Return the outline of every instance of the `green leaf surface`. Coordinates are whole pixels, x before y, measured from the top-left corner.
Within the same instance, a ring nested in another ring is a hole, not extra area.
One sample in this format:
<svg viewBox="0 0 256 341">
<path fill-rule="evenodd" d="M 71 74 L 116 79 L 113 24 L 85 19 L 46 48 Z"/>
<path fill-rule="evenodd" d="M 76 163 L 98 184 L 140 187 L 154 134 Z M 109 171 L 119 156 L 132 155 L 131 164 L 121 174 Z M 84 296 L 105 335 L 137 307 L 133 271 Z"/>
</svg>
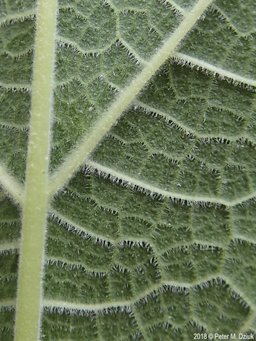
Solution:
<svg viewBox="0 0 256 341">
<path fill-rule="evenodd" d="M 255 113 L 256 59 L 256 4 L 254 0 L 119 0 L 0 0 L 0 340 L 7 341 L 119 340 L 192 341 L 195 333 L 252 334 L 256 337 L 256 214 L 256 117 Z"/>
</svg>

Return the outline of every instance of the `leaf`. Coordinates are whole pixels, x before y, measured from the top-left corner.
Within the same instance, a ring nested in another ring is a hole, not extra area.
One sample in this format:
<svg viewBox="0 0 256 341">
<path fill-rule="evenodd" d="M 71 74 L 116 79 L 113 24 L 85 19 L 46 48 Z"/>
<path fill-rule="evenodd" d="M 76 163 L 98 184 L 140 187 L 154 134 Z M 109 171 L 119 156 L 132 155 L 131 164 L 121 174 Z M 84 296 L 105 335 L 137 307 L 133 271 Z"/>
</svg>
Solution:
<svg viewBox="0 0 256 341">
<path fill-rule="evenodd" d="M 255 198 L 256 186 L 255 159 L 256 5 L 254 1 L 222 0 L 150 0 L 146 1 L 132 0 L 58 0 L 0 1 L 0 127 L 1 131 L 0 170 L 0 339 L 21 341 L 36 340 L 191 340 L 199 333 L 239 334 L 255 333 L 255 285 L 256 273 Z"/>
</svg>

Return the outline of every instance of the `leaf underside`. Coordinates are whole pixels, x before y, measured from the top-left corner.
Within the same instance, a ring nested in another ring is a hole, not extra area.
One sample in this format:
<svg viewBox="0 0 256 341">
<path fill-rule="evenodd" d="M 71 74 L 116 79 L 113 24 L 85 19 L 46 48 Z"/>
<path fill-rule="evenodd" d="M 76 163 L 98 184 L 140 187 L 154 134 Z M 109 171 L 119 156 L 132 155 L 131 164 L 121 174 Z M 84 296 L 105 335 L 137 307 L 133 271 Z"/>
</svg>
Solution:
<svg viewBox="0 0 256 341">
<path fill-rule="evenodd" d="M 75 169 L 71 180 L 62 187 L 50 202 L 47 226 L 41 340 L 193 340 L 193 333 L 211 332 L 228 333 L 241 332 L 256 333 L 256 302 L 255 298 L 256 268 L 256 147 L 255 85 L 256 81 L 256 5 L 254 0 L 215 0 L 181 43 L 171 58 L 165 62 L 135 98 L 116 123 L 89 156 L 80 155 L 82 168 Z M 128 0 L 59 0 L 58 24 L 57 28 L 54 94 L 49 177 L 58 177 L 58 170 L 80 142 L 104 116 L 109 107 L 143 69 L 196 3 L 192 0 Z M 0 164 L 24 187 L 29 130 L 36 14 L 36 0 L 0 0 Z M 0 340 L 13 340 L 17 286 L 22 207 L 13 201 L 0 176 L 0 316 Z"/>
</svg>

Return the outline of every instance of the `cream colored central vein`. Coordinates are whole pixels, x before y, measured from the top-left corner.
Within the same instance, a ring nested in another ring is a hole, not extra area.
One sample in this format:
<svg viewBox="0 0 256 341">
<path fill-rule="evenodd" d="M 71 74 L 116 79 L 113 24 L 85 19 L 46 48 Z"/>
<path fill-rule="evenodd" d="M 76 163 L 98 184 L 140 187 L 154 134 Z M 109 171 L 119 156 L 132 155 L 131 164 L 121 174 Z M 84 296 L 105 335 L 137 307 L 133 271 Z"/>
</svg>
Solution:
<svg viewBox="0 0 256 341">
<path fill-rule="evenodd" d="M 122 91 L 121 91 L 116 100 L 105 113 L 102 114 L 102 118 L 98 121 L 88 134 L 83 137 L 81 143 L 71 152 L 63 163 L 53 175 L 50 182 L 49 190 L 49 194 L 52 195 L 61 188 L 71 177 L 76 170 L 80 167 L 113 125 L 132 102 L 150 79 L 163 64 L 174 52 L 180 43 L 191 29 L 213 0 L 199 0 L 191 11 L 186 15 L 181 23 L 171 36 L 165 41 L 163 45 L 149 61 L 138 76 L 134 78 L 132 82 Z"/>
<path fill-rule="evenodd" d="M 35 341 L 39 339 L 40 330 L 42 287 L 42 277 L 44 257 L 46 222 L 48 203 L 48 176 L 50 133 L 53 90 L 53 77 L 55 53 L 55 47 L 57 4 L 57 0 L 38 0 L 37 11 L 37 23 L 35 41 L 35 56 L 33 68 L 32 99 L 26 177 L 20 253 L 18 280 L 17 302 L 15 332 L 15 341 Z"/>
</svg>

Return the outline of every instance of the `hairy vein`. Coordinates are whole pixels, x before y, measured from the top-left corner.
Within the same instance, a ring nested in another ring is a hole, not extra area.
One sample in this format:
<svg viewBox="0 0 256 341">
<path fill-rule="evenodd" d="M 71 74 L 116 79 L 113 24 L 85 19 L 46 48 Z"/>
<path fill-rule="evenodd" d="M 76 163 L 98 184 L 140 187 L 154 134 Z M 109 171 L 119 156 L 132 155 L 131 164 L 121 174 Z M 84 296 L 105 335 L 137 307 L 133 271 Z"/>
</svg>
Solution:
<svg viewBox="0 0 256 341">
<path fill-rule="evenodd" d="M 1 26 L 5 26 L 7 25 L 11 22 L 21 21 L 25 19 L 34 17 L 35 15 L 35 11 L 32 7 L 32 9 L 28 10 L 18 13 L 5 15 L 3 19 L 0 20 L 0 28 Z"/>
<path fill-rule="evenodd" d="M 86 160 L 86 164 L 89 169 L 95 169 L 99 172 L 104 176 L 109 176 L 116 180 L 119 179 L 123 181 L 123 183 L 134 188 L 134 187 L 140 189 L 151 194 L 156 194 L 163 197 L 167 197 L 179 200 L 189 201 L 190 202 L 211 203 L 227 205 L 228 207 L 229 203 L 226 200 L 215 198 L 204 196 L 196 196 L 184 194 L 177 192 L 168 191 L 160 188 L 151 184 L 135 178 L 128 175 L 112 168 L 110 168 L 99 163 L 91 160 Z"/>
<path fill-rule="evenodd" d="M 138 76 L 134 78 L 128 86 L 124 90 L 120 92 L 116 100 L 102 116 L 102 117 L 94 126 L 91 130 L 90 133 L 85 135 L 75 149 L 71 152 L 63 163 L 56 172 L 52 175 L 49 188 L 49 194 L 52 195 L 65 185 L 65 184 L 72 176 L 77 169 L 81 166 L 97 145 L 129 106 L 150 79 L 163 64 L 174 52 L 184 38 L 204 12 L 213 0 L 199 0 L 191 11 L 186 15 L 181 23 L 171 36 L 165 41 L 163 45 L 152 58 L 151 58 Z"/>
<path fill-rule="evenodd" d="M 112 168 L 110 168 L 92 160 L 87 159 L 86 162 L 86 166 L 91 170 L 96 170 L 104 177 L 109 177 L 115 180 L 117 179 L 123 181 L 123 184 L 127 185 L 133 188 L 137 188 L 137 189 L 147 193 L 154 194 L 164 197 L 172 198 L 174 200 L 178 200 L 197 203 L 202 203 L 217 204 L 224 205 L 228 207 L 233 207 L 255 198 L 256 196 L 256 192 L 253 192 L 245 196 L 229 201 L 221 198 L 204 196 L 199 196 L 184 194 L 177 192 L 168 191 L 160 188 L 151 184 L 135 178 Z"/>
<path fill-rule="evenodd" d="M 17 181 L 12 175 L 11 176 L 3 165 L 0 165 L 0 185 L 7 193 L 11 195 L 11 196 L 17 204 L 18 203 L 21 207 L 23 204 L 23 189 L 21 184 L 17 182 Z"/>
<path fill-rule="evenodd" d="M 44 300 L 44 309 L 51 311 L 60 311 L 66 310 L 72 312 L 85 311 L 97 311 L 110 310 L 116 308 L 123 308 L 128 310 L 132 309 L 135 304 L 142 300 L 146 303 L 148 298 L 154 293 L 160 293 L 163 288 L 167 289 L 173 287 L 179 288 L 183 291 L 192 289 L 192 290 L 196 287 L 203 287 L 206 285 L 210 286 L 210 283 L 215 282 L 227 283 L 232 291 L 240 296 L 246 303 L 251 301 L 244 297 L 238 289 L 233 287 L 233 284 L 230 284 L 229 279 L 224 276 L 213 275 L 211 276 L 207 276 L 191 283 L 174 281 L 169 281 L 161 280 L 159 283 L 152 285 L 144 291 L 130 300 L 123 301 L 107 302 L 87 304 L 81 303 L 76 303 L 64 301 L 49 299 Z"/>
<path fill-rule="evenodd" d="M 1 244 L 0 245 L 0 254 L 6 253 L 13 252 L 17 251 L 19 248 L 19 241 L 17 240 L 9 242 L 5 242 Z"/>
<path fill-rule="evenodd" d="M 183 15 L 186 13 L 186 10 L 175 2 L 176 1 L 170 0 L 165 0 L 166 5 L 167 4 L 170 4 L 172 7 Z"/>
<path fill-rule="evenodd" d="M 208 134 L 210 133 L 205 134 L 198 132 L 196 129 L 189 126 L 185 124 L 180 120 L 174 117 L 171 113 L 162 111 L 141 101 L 137 100 L 136 99 L 133 103 L 137 106 L 144 110 L 147 114 L 151 114 L 151 113 L 155 116 L 162 118 L 168 122 L 172 122 L 173 124 L 177 126 L 177 128 L 185 132 L 190 134 L 199 139 L 225 139 L 229 141 L 236 141 L 239 139 L 245 139 L 249 142 L 256 145 L 256 141 L 248 135 L 242 131 L 238 134 L 234 135 L 221 134 Z"/>
<path fill-rule="evenodd" d="M 210 72 L 219 76 L 219 78 L 224 79 L 230 80 L 231 82 L 241 84 L 247 85 L 252 87 L 256 87 L 256 80 L 251 78 L 245 77 L 240 75 L 224 69 L 197 58 L 181 53 L 176 53 L 174 57 L 177 62 L 181 64 L 189 64 L 189 66 L 199 68 Z"/>
<path fill-rule="evenodd" d="M 18 283 L 16 316 L 15 333 L 15 341 L 39 340 L 41 312 L 42 284 L 42 276 L 44 257 L 46 222 L 47 211 L 48 207 L 48 174 L 50 133 L 53 91 L 53 77 L 55 54 L 55 39 L 57 8 L 57 0 L 38 0 L 35 45 L 35 53 L 32 88 L 32 97 L 30 127 L 28 149 L 25 191 L 20 252 Z"/>
</svg>

